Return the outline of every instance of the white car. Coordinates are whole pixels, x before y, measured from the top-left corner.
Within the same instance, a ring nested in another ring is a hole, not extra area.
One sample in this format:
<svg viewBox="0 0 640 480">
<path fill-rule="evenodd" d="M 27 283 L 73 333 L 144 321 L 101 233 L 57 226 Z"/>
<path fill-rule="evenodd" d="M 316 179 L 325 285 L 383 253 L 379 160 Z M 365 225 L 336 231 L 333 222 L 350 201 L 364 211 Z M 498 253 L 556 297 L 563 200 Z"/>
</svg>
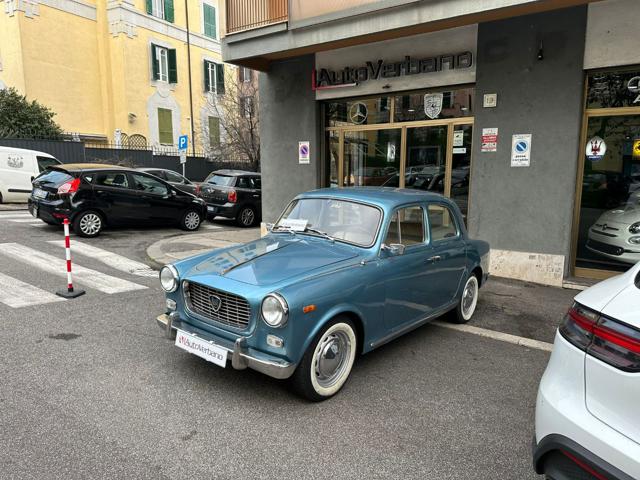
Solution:
<svg viewBox="0 0 640 480">
<path fill-rule="evenodd" d="M 0 146 L 0 203 L 7 202 L 27 202 L 29 196 L 32 190 L 32 181 L 49 166 L 62 164 L 61 162 L 49 154 L 42 152 L 32 150 L 15 148 Z"/>
<path fill-rule="evenodd" d="M 640 190 L 630 196 L 628 202 L 624 207 L 604 212 L 590 228 L 588 234 L 587 248 L 605 257 L 627 263 L 634 264 L 640 260 Z"/>
<path fill-rule="evenodd" d="M 537 472 L 555 480 L 571 479 L 624 480 L 640 479 L 640 262 L 624 274 L 604 281 L 579 294 L 557 331 L 552 355 L 539 387 L 536 407 L 534 457 L 534 466 Z"/>
</svg>

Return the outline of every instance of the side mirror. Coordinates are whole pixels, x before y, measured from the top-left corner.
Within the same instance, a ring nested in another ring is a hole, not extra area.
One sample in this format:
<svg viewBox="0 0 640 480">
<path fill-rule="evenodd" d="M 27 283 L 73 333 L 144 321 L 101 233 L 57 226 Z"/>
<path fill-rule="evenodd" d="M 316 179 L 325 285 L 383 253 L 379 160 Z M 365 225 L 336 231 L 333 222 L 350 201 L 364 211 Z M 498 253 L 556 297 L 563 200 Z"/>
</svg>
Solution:
<svg viewBox="0 0 640 480">
<path fill-rule="evenodd" d="M 386 252 L 388 256 L 399 256 L 404 254 L 406 246 L 402 244 L 388 244 L 390 245 L 383 244 L 382 246 L 382 250 Z"/>
</svg>

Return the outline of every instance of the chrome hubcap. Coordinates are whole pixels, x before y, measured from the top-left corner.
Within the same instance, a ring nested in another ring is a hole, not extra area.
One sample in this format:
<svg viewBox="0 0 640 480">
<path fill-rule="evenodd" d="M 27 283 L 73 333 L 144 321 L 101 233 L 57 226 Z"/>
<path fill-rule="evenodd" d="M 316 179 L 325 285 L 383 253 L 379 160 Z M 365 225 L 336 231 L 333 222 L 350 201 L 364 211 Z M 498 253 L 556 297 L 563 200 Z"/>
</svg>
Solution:
<svg viewBox="0 0 640 480">
<path fill-rule="evenodd" d="M 467 283 L 465 289 L 463 293 L 462 304 L 462 311 L 465 316 L 469 315 L 472 311 L 474 307 L 475 298 L 477 293 L 477 280 L 473 276 Z"/>
<path fill-rule="evenodd" d="M 351 343 L 349 338 L 346 333 L 338 331 L 326 336 L 322 339 L 314 361 L 315 369 L 315 373 L 318 384 L 324 388 L 332 387 L 342 377 L 348 364 L 348 360 L 351 354 Z"/>
<path fill-rule="evenodd" d="M 241 216 L 241 220 L 244 225 L 251 225 L 253 222 L 255 217 L 254 212 L 250 209 L 246 209 L 242 211 Z"/>
<path fill-rule="evenodd" d="M 186 215 L 185 220 L 185 226 L 190 230 L 192 230 L 198 227 L 200 223 L 200 216 L 195 212 L 190 212 Z"/>
<path fill-rule="evenodd" d="M 99 216 L 90 212 L 89 214 L 84 215 L 80 221 L 80 229 L 84 234 L 91 235 L 95 235 L 100 231 L 101 227 L 101 220 Z"/>
</svg>

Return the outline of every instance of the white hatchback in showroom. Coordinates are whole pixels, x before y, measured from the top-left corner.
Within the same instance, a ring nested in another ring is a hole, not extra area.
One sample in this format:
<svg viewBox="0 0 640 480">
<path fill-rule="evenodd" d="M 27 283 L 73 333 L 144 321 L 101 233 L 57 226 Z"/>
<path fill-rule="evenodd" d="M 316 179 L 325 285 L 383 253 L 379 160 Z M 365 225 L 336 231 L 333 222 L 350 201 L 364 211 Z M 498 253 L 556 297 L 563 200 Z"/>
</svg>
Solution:
<svg viewBox="0 0 640 480">
<path fill-rule="evenodd" d="M 536 409 L 534 453 L 534 468 L 549 479 L 640 480 L 640 262 L 624 274 L 604 281 L 579 294 L 557 331 L 552 355 L 539 387 Z"/>
</svg>

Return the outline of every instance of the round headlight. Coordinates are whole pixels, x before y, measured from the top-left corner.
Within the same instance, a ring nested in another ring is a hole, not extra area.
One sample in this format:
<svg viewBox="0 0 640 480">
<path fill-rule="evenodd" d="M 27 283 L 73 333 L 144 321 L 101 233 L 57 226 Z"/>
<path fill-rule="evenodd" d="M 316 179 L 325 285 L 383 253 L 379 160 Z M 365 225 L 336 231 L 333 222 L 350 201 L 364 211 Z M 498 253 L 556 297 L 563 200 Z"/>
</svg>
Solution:
<svg viewBox="0 0 640 480">
<path fill-rule="evenodd" d="M 629 228 L 629 232 L 633 234 L 640 234 L 640 222 L 634 222 Z"/>
<path fill-rule="evenodd" d="M 162 268 L 159 276 L 161 285 L 164 290 L 169 293 L 173 292 L 177 290 L 179 284 L 178 279 L 178 273 L 173 265 L 167 265 Z"/>
<path fill-rule="evenodd" d="M 287 323 L 289 309 L 287 304 L 283 297 L 276 293 L 270 294 L 265 297 L 262 303 L 261 311 L 263 320 L 270 326 L 278 328 L 283 326 Z"/>
</svg>

